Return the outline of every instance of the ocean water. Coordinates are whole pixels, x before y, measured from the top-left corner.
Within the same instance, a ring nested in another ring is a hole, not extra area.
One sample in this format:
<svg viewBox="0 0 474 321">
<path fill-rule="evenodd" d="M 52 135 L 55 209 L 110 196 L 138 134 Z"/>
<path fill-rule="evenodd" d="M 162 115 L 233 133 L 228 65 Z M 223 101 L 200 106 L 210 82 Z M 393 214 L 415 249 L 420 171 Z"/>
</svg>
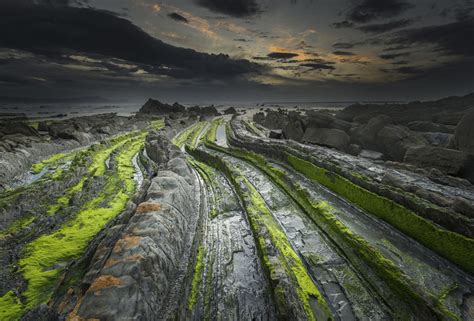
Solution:
<svg viewBox="0 0 474 321">
<path fill-rule="evenodd" d="M 29 104 L 7 103 L 0 103 L 0 118 L 6 114 L 24 114 L 30 118 L 36 118 L 45 119 L 56 118 L 61 119 L 98 114 L 107 113 L 116 113 L 122 116 L 129 116 L 139 111 L 144 102 L 138 103 L 100 103 L 94 104 L 90 103 L 78 104 L 62 104 L 58 103 L 52 104 Z M 182 105 L 189 106 L 195 105 L 204 106 L 214 105 L 218 110 L 222 111 L 231 106 L 237 109 L 244 109 L 252 112 L 256 112 L 262 109 L 276 109 L 280 108 L 285 109 L 327 109 L 336 111 L 358 102 L 270 102 L 229 102 L 215 103 L 207 102 L 185 103 Z"/>
</svg>

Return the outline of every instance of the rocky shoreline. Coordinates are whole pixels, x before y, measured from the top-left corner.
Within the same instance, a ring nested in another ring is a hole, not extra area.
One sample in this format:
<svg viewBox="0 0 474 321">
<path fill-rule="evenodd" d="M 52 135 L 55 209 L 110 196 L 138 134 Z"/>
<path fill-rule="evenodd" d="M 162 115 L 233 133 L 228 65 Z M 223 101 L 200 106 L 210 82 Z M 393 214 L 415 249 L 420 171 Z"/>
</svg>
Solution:
<svg viewBox="0 0 474 321">
<path fill-rule="evenodd" d="M 171 105 L 150 99 L 133 118 L 107 114 L 36 124 L 27 122 L 0 125 L 1 170 L 0 213 L 0 319 L 5 320 L 278 320 L 385 320 L 410 318 L 417 320 L 469 320 L 474 318 L 474 189 L 471 176 L 470 123 L 472 95 L 433 102 L 383 106 L 354 105 L 336 114 L 311 110 L 302 111 L 268 110 L 250 117 L 230 108 L 221 115 L 214 106 L 187 108 L 177 103 Z M 406 116 L 407 107 L 425 111 Z M 425 118 L 429 110 L 434 117 Z"/>
</svg>

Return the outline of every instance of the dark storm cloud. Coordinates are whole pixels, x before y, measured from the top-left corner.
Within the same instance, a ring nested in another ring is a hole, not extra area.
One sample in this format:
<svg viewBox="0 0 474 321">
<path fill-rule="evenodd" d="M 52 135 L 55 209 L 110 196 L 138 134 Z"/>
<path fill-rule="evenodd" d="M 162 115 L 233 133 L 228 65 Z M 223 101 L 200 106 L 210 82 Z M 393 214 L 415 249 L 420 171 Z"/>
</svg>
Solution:
<svg viewBox="0 0 474 321">
<path fill-rule="evenodd" d="M 288 59 L 293 58 L 299 56 L 298 54 L 285 52 L 272 52 L 268 54 L 267 57 L 271 59 Z"/>
<path fill-rule="evenodd" d="M 333 27 L 338 29 L 343 28 L 350 28 L 354 26 L 354 23 L 350 22 L 351 21 L 343 20 L 345 21 L 337 22 L 333 23 L 332 26 Z"/>
<path fill-rule="evenodd" d="M 395 51 L 408 49 L 411 47 L 406 45 L 402 45 L 400 46 L 389 47 L 384 49 L 382 50 L 386 52 L 391 51 Z"/>
<path fill-rule="evenodd" d="M 392 21 L 385 23 L 377 24 L 373 24 L 361 26 L 357 28 L 359 30 L 366 33 L 372 33 L 376 34 L 378 33 L 382 33 L 405 27 L 410 25 L 414 22 L 413 21 L 409 19 L 402 19 L 400 20 Z"/>
<path fill-rule="evenodd" d="M 347 20 L 357 23 L 367 23 L 367 22 L 382 18 L 388 18 L 396 16 L 409 9 L 414 7 L 414 5 L 406 1 L 402 0 L 363 0 L 358 2 L 356 6 L 349 10 L 346 16 Z"/>
<path fill-rule="evenodd" d="M 398 73 L 408 75 L 418 75 L 424 73 L 424 71 L 423 70 L 416 67 L 404 66 L 405 67 L 401 67 L 392 69 L 381 69 L 382 72 L 391 73 L 395 72 Z"/>
<path fill-rule="evenodd" d="M 333 54 L 340 56 L 351 56 L 355 55 L 354 53 L 345 51 L 334 51 Z"/>
<path fill-rule="evenodd" d="M 336 69 L 334 66 L 321 63 L 303 63 L 305 64 L 300 64 L 301 67 L 306 67 L 311 69 L 312 70 L 320 70 L 318 71 L 325 70 L 334 70 Z"/>
<path fill-rule="evenodd" d="M 152 37 L 129 21 L 106 11 L 84 8 L 57 6 L 23 6 L 6 3 L 0 3 L 0 47 L 19 49 L 52 58 L 60 56 L 61 52 L 65 51 L 108 56 L 132 62 L 151 65 L 162 74 L 182 78 L 200 77 L 205 78 L 229 78 L 249 73 L 262 71 L 263 67 L 245 60 L 234 60 L 225 55 L 219 55 L 200 53 L 193 50 L 172 46 Z"/>
<path fill-rule="evenodd" d="M 397 33 L 395 37 L 387 42 L 388 45 L 401 45 L 408 46 L 424 44 L 435 46 L 435 49 L 449 55 L 460 55 L 468 57 L 474 56 L 474 18 L 442 25 L 431 26 L 406 30 L 403 30 Z"/>
<path fill-rule="evenodd" d="M 176 21 L 185 23 L 189 23 L 188 19 L 181 15 L 175 12 L 171 13 L 170 12 L 167 16 L 172 19 Z"/>
<path fill-rule="evenodd" d="M 402 61 L 397 61 L 392 63 L 392 65 L 405 65 L 409 63 L 409 62 L 405 60 L 400 60 Z"/>
<path fill-rule="evenodd" d="M 244 17 L 253 15 L 257 14 L 260 10 L 259 6 L 255 0 L 194 0 L 197 4 L 210 10 L 214 12 L 221 13 L 231 16 L 236 17 Z"/>
<path fill-rule="evenodd" d="M 404 53 L 386 54 L 380 55 L 379 57 L 385 60 L 392 60 L 401 57 L 406 57 L 410 55 L 409 51 Z"/>
<path fill-rule="evenodd" d="M 351 43 L 347 43 L 339 42 L 340 43 L 335 43 L 333 44 L 333 48 L 338 49 L 350 49 L 354 47 L 355 45 Z"/>
</svg>

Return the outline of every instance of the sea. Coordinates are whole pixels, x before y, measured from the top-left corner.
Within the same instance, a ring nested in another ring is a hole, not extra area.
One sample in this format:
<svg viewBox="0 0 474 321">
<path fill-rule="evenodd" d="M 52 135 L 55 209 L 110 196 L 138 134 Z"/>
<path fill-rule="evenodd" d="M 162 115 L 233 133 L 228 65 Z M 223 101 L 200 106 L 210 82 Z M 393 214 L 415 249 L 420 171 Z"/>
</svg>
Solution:
<svg viewBox="0 0 474 321">
<path fill-rule="evenodd" d="M 82 116 L 88 116 L 96 114 L 113 113 L 123 116 L 131 116 L 138 112 L 144 102 L 130 103 L 102 103 L 97 104 L 89 103 L 70 103 L 66 104 L 62 103 L 44 104 L 0 103 L 0 117 L 5 118 L 22 116 L 23 115 L 31 119 L 64 119 Z M 233 107 L 239 110 L 245 110 L 253 112 L 269 109 L 278 109 L 278 108 L 290 110 L 295 109 L 319 109 L 334 110 L 335 112 L 355 103 L 368 103 L 363 101 L 329 102 L 292 102 L 265 101 L 261 102 L 227 102 L 215 103 L 207 102 L 183 103 L 183 105 L 188 107 L 196 105 L 203 106 L 214 105 L 218 110 L 222 111 L 229 107 Z M 373 103 L 389 103 L 387 102 L 370 102 Z"/>
</svg>

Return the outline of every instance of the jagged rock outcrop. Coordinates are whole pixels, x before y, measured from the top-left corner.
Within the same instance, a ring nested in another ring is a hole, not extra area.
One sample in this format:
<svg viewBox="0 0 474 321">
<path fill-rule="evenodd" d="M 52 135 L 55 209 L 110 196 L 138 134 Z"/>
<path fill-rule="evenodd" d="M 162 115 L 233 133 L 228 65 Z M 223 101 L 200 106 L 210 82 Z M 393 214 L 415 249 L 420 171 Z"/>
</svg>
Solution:
<svg viewBox="0 0 474 321">
<path fill-rule="evenodd" d="M 224 110 L 224 114 L 229 115 L 235 115 L 237 114 L 237 110 L 233 107 L 230 107 Z"/>
<path fill-rule="evenodd" d="M 149 98 L 149 100 L 143 105 L 139 111 L 139 113 L 148 114 L 158 114 L 158 115 L 170 113 L 178 113 L 183 112 L 187 109 L 186 108 L 178 103 L 177 102 L 172 105 L 167 104 L 151 98 Z"/>
<path fill-rule="evenodd" d="M 21 134 L 19 135 L 29 136 L 33 136 L 40 137 L 40 135 L 37 130 L 36 130 L 30 126 L 22 122 L 0 122 L 0 136 L 10 135 Z"/>
</svg>

